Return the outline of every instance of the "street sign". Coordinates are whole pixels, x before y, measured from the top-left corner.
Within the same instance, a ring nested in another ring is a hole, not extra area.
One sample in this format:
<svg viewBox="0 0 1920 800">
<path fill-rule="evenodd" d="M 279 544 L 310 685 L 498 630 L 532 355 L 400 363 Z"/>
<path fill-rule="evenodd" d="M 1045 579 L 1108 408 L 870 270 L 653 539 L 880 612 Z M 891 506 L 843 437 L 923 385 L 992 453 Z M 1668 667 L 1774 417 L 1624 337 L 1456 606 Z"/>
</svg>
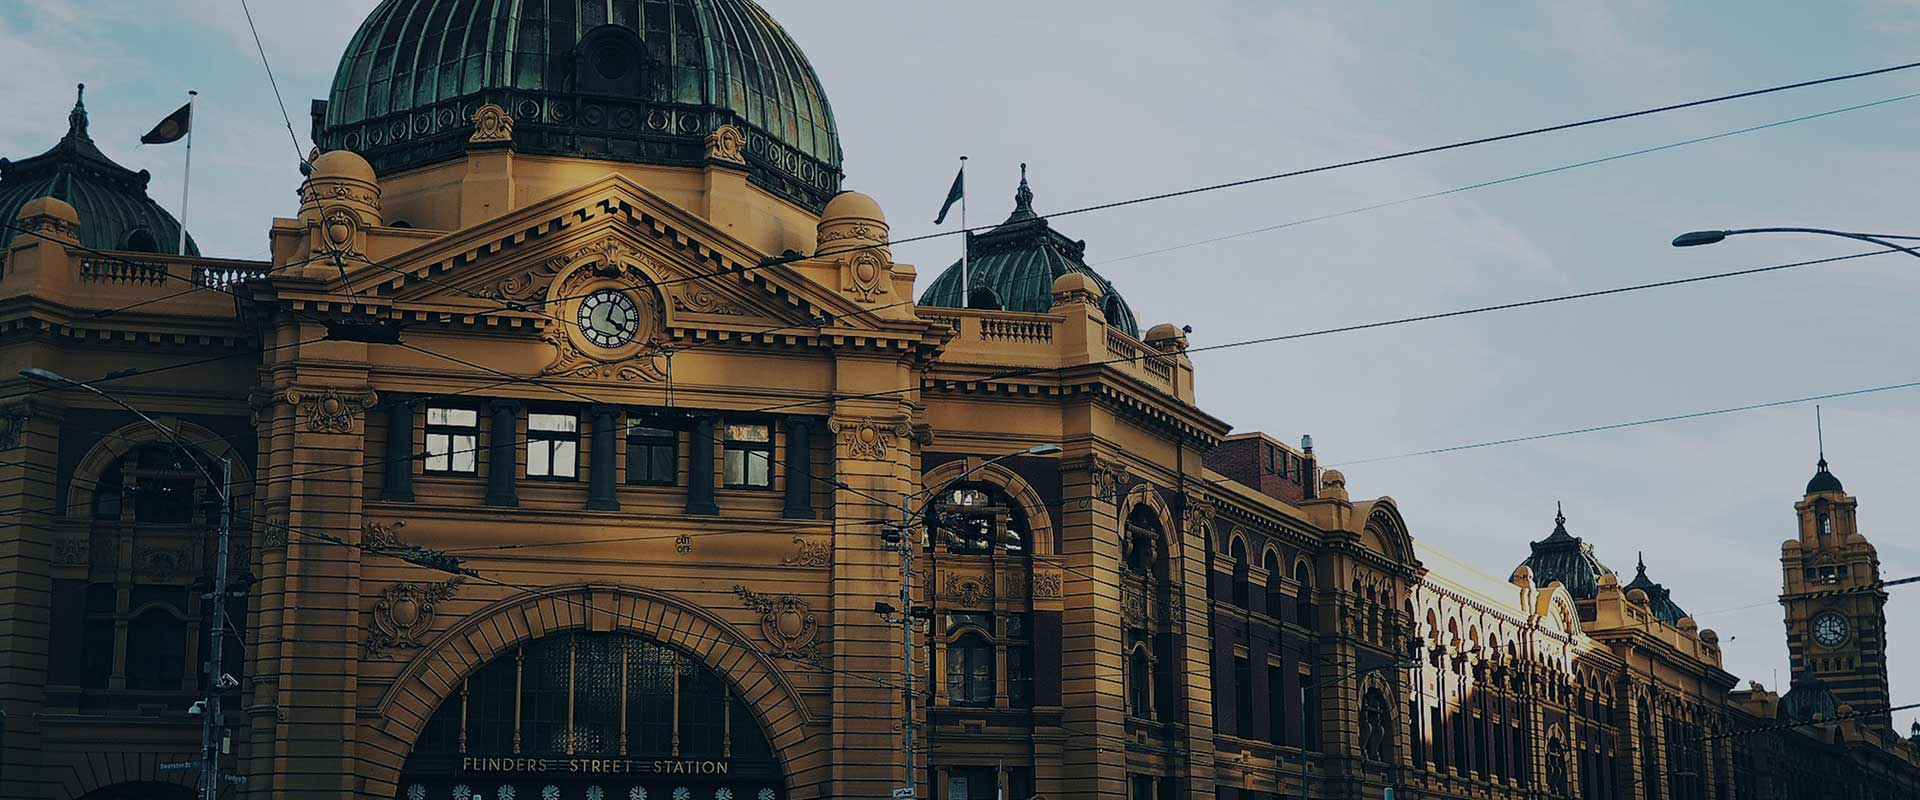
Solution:
<svg viewBox="0 0 1920 800">
<path fill-rule="evenodd" d="M 914 800 L 914 790 L 904 787 L 898 787 L 892 790 L 892 796 L 893 800 Z"/>
<path fill-rule="evenodd" d="M 247 780 L 246 776 L 226 774 L 221 776 L 225 782 L 233 784 L 245 784 Z"/>
<path fill-rule="evenodd" d="M 198 770 L 202 768 L 203 762 L 199 760 L 194 760 L 190 761 L 170 762 L 163 762 L 158 765 L 159 771 L 173 771 Z"/>
</svg>

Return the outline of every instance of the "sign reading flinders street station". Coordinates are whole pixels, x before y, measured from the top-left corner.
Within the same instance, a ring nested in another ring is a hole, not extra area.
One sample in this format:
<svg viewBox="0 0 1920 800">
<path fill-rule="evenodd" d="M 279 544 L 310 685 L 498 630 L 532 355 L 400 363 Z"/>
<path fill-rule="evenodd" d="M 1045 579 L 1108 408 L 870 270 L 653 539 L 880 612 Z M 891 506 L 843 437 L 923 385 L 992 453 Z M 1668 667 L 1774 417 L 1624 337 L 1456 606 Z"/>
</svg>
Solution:
<svg viewBox="0 0 1920 800">
<path fill-rule="evenodd" d="M 649 760 L 614 758 L 533 758 L 513 756 L 464 756 L 458 770 L 469 773 L 540 773 L 694 775 L 728 775 L 732 766 L 729 761 L 709 760 Z"/>
</svg>

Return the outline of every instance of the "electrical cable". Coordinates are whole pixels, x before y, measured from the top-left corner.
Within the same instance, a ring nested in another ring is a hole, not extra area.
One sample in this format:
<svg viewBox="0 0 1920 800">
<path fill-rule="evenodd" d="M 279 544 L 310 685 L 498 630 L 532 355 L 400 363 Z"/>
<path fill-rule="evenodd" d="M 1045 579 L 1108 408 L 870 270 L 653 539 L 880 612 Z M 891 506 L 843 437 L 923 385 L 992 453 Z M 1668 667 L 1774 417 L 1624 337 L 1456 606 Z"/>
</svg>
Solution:
<svg viewBox="0 0 1920 800">
<path fill-rule="evenodd" d="M 246 0 L 240 0 L 243 11 L 262 63 L 296 154 L 296 158 L 303 168 L 307 167 L 306 154 L 301 151 L 297 134 L 295 132 L 258 31 Z"/>
</svg>

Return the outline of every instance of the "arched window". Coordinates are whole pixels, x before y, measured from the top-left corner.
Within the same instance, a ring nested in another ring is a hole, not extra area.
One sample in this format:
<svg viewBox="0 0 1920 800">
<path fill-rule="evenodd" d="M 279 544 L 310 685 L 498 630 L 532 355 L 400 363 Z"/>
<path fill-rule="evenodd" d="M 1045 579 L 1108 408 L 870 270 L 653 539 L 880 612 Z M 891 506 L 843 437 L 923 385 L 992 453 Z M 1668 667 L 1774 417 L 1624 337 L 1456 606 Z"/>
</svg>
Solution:
<svg viewBox="0 0 1920 800">
<path fill-rule="evenodd" d="M 929 511 L 929 526 L 939 532 L 939 540 L 948 552 L 962 554 L 991 554 L 997 546 L 1010 555 L 1027 555 L 1031 546 L 1031 535 L 1025 515 L 1000 486 L 969 481 L 947 489 Z"/>
<path fill-rule="evenodd" d="M 1361 745 L 1362 756 L 1370 760 L 1384 762 L 1389 760 L 1393 738 L 1390 709 L 1383 692 L 1377 686 L 1368 688 L 1363 697 L 1361 709 Z"/>
<path fill-rule="evenodd" d="M 726 764 L 724 772 L 699 767 L 674 776 L 676 784 L 690 786 L 698 797 L 783 798 L 783 774 L 751 705 L 717 672 L 678 648 L 627 632 L 592 632 L 575 630 L 536 639 L 501 654 L 460 681 L 428 721 L 404 766 L 396 797 L 456 798 L 458 785 L 474 796 L 538 798 L 542 784 L 578 780 L 566 767 L 570 759 L 608 763 Z M 608 798 L 626 798 L 658 790 L 636 766 L 629 773 L 606 768 L 593 776 Z M 553 776 L 527 771 L 544 758 Z"/>
<path fill-rule="evenodd" d="M 1546 748 L 1546 770 L 1548 789 L 1553 796 L 1565 796 L 1568 783 L 1567 774 L 1567 757 L 1566 748 L 1560 737 L 1556 735 L 1549 738 Z"/>
<path fill-rule="evenodd" d="M 1152 576 L 1156 574 L 1161 558 L 1162 532 L 1158 517 L 1146 504 L 1139 504 L 1129 514 L 1126 521 L 1124 534 L 1126 543 L 1125 564 L 1132 571 L 1141 575 Z"/>
<path fill-rule="evenodd" d="M 124 241 L 123 250 L 132 252 L 155 253 L 161 252 L 156 238 L 152 232 L 143 227 L 134 229 L 128 233 Z"/>
<path fill-rule="evenodd" d="M 947 684 L 949 700 L 953 705 L 988 706 L 994 702 L 994 649 L 984 638 L 975 633 L 967 633 L 950 643 L 947 649 Z"/>
<path fill-rule="evenodd" d="M 1832 536 L 1832 519 L 1830 514 L 1824 512 L 1817 515 L 1817 520 L 1818 532 L 1820 536 Z"/>
<path fill-rule="evenodd" d="M 1264 555 L 1263 568 L 1267 575 L 1265 598 L 1265 612 L 1268 616 L 1278 618 L 1283 607 L 1284 595 L 1282 585 L 1285 575 L 1277 552 L 1269 548 Z"/>
<path fill-rule="evenodd" d="M 1296 602 L 1296 620 L 1299 625 L 1310 628 L 1314 626 L 1312 592 L 1312 580 L 1310 570 L 1305 562 L 1300 562 L 1295 565 L 1294 579 L 1299 586 Z"/>
<path fill-rule="evenodd" d="M 1132 716 L 1149 719 L 1156 717 L 1153 699 L 1153 687 L 1154 677 L 1153 660 L 1146 645 L 1139 645 L 1133 651 L 1128 670 L 1128 713 Z"/>
<path fill-rule="evenodd" d="M 1234 537 L 1230 546 L 1230 556 L 1233 560 L 1233 582 L 1231 592 L 1232 602 L 1237 608 L 1245 609 L 1249 607 L 1250 580 L 1247 548 L 1244 539 Z"/>
<path fill-rule="evenodd" d="M 152 604 L 132 618 L 128 625 L 126 671 L 126 685 L 129 690 L 181 690 L 186 673 L 186 643 L 190 633 L 184 615 L 169 603 L 161 601 Z"/>
</svg>

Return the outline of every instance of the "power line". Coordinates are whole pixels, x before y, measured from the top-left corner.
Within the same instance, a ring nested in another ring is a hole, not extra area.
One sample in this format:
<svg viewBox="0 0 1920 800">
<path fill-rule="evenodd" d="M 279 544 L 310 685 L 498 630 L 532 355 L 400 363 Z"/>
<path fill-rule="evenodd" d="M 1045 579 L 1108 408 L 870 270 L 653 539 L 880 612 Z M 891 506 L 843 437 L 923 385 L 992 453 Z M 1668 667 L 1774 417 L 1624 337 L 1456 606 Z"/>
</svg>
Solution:
<svg viewBox="0 0 1920 800">
<path fill-rule="evenodd" d="M 1866 388 L 1674 415 L 1488 441 L 1343 462 L 1325 466 L 1334 467 L 1373 463 L 1511 444 L 1713 416 L 1798 404 L 1920 387 L 1919 381 Z"/>
<path fill-rule="evenodd" d="M 248 5 L 247 0 L 239 0 L 250 30 L 281 114 L 296 154 L 296 158 L 303 168 L 303 173 L 308 165 L 304 154 L 301 150 L 297 134 L 295 134 L 290 118 L 256 26 Z"/>
</svg>

